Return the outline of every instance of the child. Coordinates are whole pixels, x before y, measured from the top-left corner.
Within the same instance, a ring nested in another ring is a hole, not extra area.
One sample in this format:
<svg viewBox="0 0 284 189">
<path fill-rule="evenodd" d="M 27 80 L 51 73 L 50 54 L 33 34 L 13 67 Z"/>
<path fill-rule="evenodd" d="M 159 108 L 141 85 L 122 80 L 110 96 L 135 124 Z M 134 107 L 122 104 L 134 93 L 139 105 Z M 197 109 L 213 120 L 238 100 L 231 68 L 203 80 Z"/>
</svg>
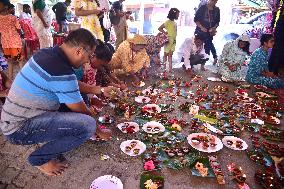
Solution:
<svg viewBox="0 0 284 189">
<path fill-rule="evenodd" d="M 164 50 L 164 64 L 167 60 L 169 63 L 169 71 L 172 72 L 172 57 L 173 53 L 175 50 L 176 43 L 177 29 L 177 25 L 174 20 L 177 20 L 179 16 L 180 11 L 176 8 L 171 8 L 167 17 L 169 20 L 167 21 L 158 28 L 159 31 L 167 35 L 169 40 L 169 42 L 165 45 Z M 165 27 L 166 31 L 164 29 Z"/>
<path fill-rule="evenodd" d="M 21 60 L 22 56 L 22 44 L 20 34 L 21 28 L 18 20 L 16 16 L 10 15 L 8 9 L 10 2 L 7 0 L 5 0 L 0 2 L 0 21 L 1 25 L 0 30 L 1 36 L 1 40 L 4 56 L 7 59 L 8 63 L 8 78 L 12 80 L 13 72 L 13 63 L 14 61 L 18 61 L 20 65 L 20 69 L 21 67 L 22 69 L 23 63 Z"/>
<path fill-rule="evenodd" d="M 0 100 L 4 105 L 5 99 L 7 96 L 12 83 L 10 79 L 8 79 L 8 78 L 2 70 L 0 67 Z"/>
</svg>

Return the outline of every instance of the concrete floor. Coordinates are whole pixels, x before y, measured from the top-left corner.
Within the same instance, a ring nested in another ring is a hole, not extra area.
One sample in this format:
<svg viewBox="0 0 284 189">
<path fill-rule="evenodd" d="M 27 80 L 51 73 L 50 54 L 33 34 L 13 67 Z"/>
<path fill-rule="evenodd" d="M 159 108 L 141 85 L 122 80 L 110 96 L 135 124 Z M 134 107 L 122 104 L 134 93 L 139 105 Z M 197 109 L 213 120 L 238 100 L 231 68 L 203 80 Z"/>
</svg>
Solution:
<svg viewBox="0 0 284 189">
<path fill-rule="evenodd" d="M 139 134 L 133 135 L 127 135 L 123 134 L 116 128 L 115 124 L 110 127 L 114 133 L 113 140 L 108 142 L 97 142 L 89 141 L 82 145 L 78 148 L 65 155 L 71 165 L 67 171 L 63 175 L 56 177 L 49 177 L 42 174 L 35 168 L 27 164 L 26 159 L 31 152 L 37 147 L 35 146 L 19 146 L 13 145 L 6 141 L 3 135 L 0 136 L 0 189 L 13 189 L 17 188 L 30 189 L 88 189 L 92 181 L 96 178 L 103 175 L 110 174 L 119 177 L 124 184 L 124 189 L 138 189 L 139 185 L 140 175 L 143 170 L 143 165 L 140 157 L 131 157 L 127 156 L 120 151 L 119 146 L 122 141 L 129 139 L 139 139 Z M 165 179 L 165 189 L 232 189 L 237 187 L 234 181 L 232 181 L 227 172 L 226 165 L 233 162 L 242 167 L 247 177 L 247 182 L 252 189 L 261 188 L 254 181 L 254 172 L 261 167 L 249 160 L 245 151 L 234 151 L 225 147 L 220 151 L 216 153 L 220 161 L 222 169 L 225 174 L 226 184 L 222 186 L 218 185 L 215 178 L 205 178 L 195 177 L 191 175 L 191 171 L 187 168 L 182 170 L 176 171 L 165 168 L 161 169 Z M 251 143 L 249 137 L 251 133 L 243 132 L 240 137 L 245 140 L 251 149 Z M 185 80 L 189 80 L 181 68 L 175 70 L 176 75 L 181 77 Z M 209 70 L 200 74 L 204 75 L 203 82 L 207 77 L 215 75 Z M 100 154 L 106 154 L 110 156 L 110 160 L 104 161 L 100 160 Z M 208 82 L 211 86 L 216 85 L 227 85 L 223 83 L 218 83 Z M 234 90 L 233 86 L 228 85 L 230 88 L 230 93 Z M 183 134 L 188 135 L 187 129 L 184 129 Z M 178 114 L 171 114 L 170 117 L 176 117 Z M 183 102 L 178 100 L 177 103 Z M 116 123 L 120 123 L 118 119 Z M 283 129 L 283 121 L 281 126 Z M 146 81 L 149 83 L 152 81 Z"/>
</svg>

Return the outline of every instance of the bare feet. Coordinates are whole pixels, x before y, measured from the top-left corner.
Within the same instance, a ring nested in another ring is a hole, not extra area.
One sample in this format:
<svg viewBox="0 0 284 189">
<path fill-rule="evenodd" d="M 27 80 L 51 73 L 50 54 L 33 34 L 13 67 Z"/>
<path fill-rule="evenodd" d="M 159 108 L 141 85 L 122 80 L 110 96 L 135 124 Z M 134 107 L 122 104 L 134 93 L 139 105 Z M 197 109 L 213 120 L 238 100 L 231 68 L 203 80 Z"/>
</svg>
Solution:
<svg viewBox="0 0 284 189">
<path fill-rule="evenodd" d="M 62 174 L 68 167 L 68 166 L 67 162 L 60 162 L 57 160 L 51 160 L 46 163 L 40 166 L 36 166 L 40 171 L 49 176 L 57 176 Z"/>
</svg>

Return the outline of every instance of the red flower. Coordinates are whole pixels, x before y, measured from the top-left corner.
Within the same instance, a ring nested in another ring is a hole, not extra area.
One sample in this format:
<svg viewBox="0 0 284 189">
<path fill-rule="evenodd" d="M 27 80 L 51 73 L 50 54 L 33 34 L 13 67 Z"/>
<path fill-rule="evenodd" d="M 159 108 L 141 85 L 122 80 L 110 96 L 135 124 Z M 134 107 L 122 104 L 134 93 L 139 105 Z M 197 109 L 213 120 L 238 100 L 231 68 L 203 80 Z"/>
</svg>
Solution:
<svg viewBox="0 0 284 189">
<path fill-rule="evenodd" d="M 154 170 L 155 168 L 154 162 L 151 160 L 146 162 L 145 161 L 144 168 L 147 172 L 148 171 Z"/>
</svg>

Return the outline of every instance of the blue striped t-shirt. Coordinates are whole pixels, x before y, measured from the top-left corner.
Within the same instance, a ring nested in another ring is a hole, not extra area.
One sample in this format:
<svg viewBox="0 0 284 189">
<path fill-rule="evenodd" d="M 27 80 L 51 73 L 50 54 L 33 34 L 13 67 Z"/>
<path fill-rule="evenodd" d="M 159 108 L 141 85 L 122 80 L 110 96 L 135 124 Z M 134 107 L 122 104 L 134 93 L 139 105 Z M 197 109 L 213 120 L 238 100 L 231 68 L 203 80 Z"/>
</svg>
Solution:
<svg viewBox="0 0 284 189">
<path fill-rule="evenodd" d="M 1 118 L 2 122 L 1 127 L 4 135 L 9 135 L 18 130 L 26 120 L 50 111 L 57 111 L 61 103 L 72 104 L 82 101 L 76 76 L 67 58 L 59 46 L 53 48 L 41 49 L 34 55 L 29 60 L 16 76 L 2 110 Z"/>
</svg>

